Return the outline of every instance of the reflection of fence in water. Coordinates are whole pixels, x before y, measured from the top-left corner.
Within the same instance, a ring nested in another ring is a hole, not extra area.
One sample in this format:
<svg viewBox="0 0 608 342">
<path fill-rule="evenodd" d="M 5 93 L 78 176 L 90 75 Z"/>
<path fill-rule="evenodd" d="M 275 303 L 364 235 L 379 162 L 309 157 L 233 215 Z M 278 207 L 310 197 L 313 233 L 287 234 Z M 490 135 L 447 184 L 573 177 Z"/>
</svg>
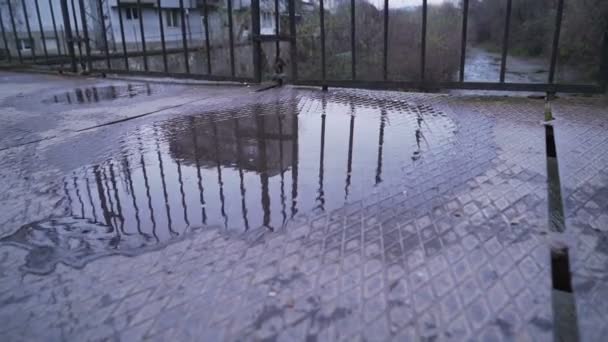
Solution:
<svg viewBox="0 0 608 342">
<path fill-rule="evenodd" d="M 280 116 L 275 118 L 259 116 L 255 118 L 242 118 L 219 122 L 207 122 L 201 126 L 198 119 L 191 118 L 189 134 L 180 136 L 181 140 L 171 141 L 165 151 L 161 145 L 158 127 L 154 135 L 154 150 L 145 152 L 142 140 L 139 148 L 130 158 L 125 151 L 123 159 L 95 166 L 81 173 L 77 172 L 63 181 L 72 216 L 84 218 L 109 226 L 118 234 L 141 234 L 162 241 L 183 233 L 187 228 L 210 224 L 233 228 L 254 228 L 262 226 L 272 229 L 282 227 L 297 211 L 295 204 L 289 215 L 285 184 L 286 172 L 293 162 L 292 153 L 297 135 L 287 133 L 297 129 L 297 120 L 291 120 Z M 272 217 L 269 191 L 269 177 L 279 176 L 281 183 L 281 213 Z M 225 173 L 238 176 L 240 198 L 227 198 Z M 247 185 L 252 183 L 253 174 L 259 176 L 261 208 L 248 209 L 248 204 L 255 202 L 255 190 L 247 196 Z M 297 189 L 293 189 L 292 194 L 297 196 Z M 198 192 L 197 196 L 192 195 L 195 188 Z M 267 122 L 274 119 L 274 123 Z"/>
<path fill-rule="evenodd" d="M 66 192 L 73 215 L 102 223 L 124 234 L 146 234 L 161 241 L 199 225 L 216 225 L 238 230 L 262 227 L 280 229 L 299 213 L 320 213 L 340 208 L 345 204 L 363 199 L 381 185 L 387 189 L 402 184 L 403 165 L 424 164 L 424 155 L 431 145 L 442 144 L 450 137 L 452 122 L 434 108 L 404 103 L 374 104 L 374 100 L 356 104 L 347 97 L 342 99 L 334 98 L 329 109 L 327 99 L 309 100 L 309 104 L 321 107 L 321 115 L 303 114 L 296 115 L 298 102 L 246 107 L 241 110 L 216 113 L 224 120 L 216 121 L 205 118 L 190 117 L 169 122 L 154 128 L 151 138 L 138 133 L 135 150 L 124 151 L 121 157 L 74 174 L 66 180 Z M 372 114 L 356 115 L 360 105 L 371 106 Z M 367 141 L 378 147 L 367 148 L 361 143 Z M 372 141 L 368 141 L 375 131 L 377 135 Z M 335 140 L 345 140 L 336 146 Z"/>
</svg>

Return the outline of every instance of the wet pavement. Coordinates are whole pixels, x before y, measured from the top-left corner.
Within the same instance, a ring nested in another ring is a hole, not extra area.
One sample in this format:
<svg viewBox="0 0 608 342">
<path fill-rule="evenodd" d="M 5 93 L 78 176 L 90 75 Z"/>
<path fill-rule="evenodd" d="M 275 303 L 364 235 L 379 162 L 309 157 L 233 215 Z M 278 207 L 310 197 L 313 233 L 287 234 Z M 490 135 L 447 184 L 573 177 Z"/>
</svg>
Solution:
<svg viewBox="0 0 608 342">
<path fill-rule="evenodd" d="M 7 340 L 302 340 L 567 340 L 576 334 L 584 341 L 599 341 L 608 330 L 608 172 L 608 107 L 605 99 L 564 97 L 553 101 L 556 158 L 552 159 L 544 124 L 545 102 L 528 98 L 429 94 L 288 88 L 255 92 L 253 88 L 186 85 L 1 73 L 0 202 L 0 336 Z M 556 190 L 563 199 L 563 230 L 554 228 L 556 171 L 562 184 Z M 556 246 L 567 248 L 569 257 L 565 269 L 555 258 Z M 564 273 L 573 286 L 559 287 Z"/>
</svg>

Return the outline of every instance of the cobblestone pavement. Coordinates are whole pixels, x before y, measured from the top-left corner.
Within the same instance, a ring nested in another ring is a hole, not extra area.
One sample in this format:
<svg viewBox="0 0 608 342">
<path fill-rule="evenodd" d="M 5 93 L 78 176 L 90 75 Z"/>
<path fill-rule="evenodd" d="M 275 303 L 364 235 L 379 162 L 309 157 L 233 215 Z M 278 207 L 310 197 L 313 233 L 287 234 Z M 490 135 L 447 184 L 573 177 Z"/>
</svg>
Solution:
<svg viewBox="0 0 608 342">
<path fill-rule="evenodd" d="M 555 323 L 550 248 L 556 240 L 569 246 L 580 338 L 597 342 L 608 330 L 607 234 L 608 220 L 608 155 L 608 108 L 601 98 L 563 98 L 554 102 L 556 140 L 566 219 L 566 232 L 557 234 L 549 230 L 547 161 L 545 147 L 544 102 L 527 98 L 398 93 L 351 90 L 273 89 L 258 93 L 243 89 L 167 86 L 153 104 L 148 103 L 145 84 L 135 85 L 134 97 L 75 107 L 66 101 L 40 106 L 31 104 L 42 83 L 38 76 L 2 75 L 26 84 L 21 96 L 3 84 L 0 93 L 9 134 L 29 130 L 24 136 L 3 135 L 0 163 L 0 334 L 3 340 L 303 340 L 554 340 Z M 56 89 L 73 89 L 75 83 L 98 84 L 96 80 L 47 78 Z M 115 85 L 130 94 L 124 82 L 102 81 Z M 78 121 L 79 109 L 88 115 L 86 121 Z M 35 126 L 42 114 L 49 118 Z"/>
</svg>

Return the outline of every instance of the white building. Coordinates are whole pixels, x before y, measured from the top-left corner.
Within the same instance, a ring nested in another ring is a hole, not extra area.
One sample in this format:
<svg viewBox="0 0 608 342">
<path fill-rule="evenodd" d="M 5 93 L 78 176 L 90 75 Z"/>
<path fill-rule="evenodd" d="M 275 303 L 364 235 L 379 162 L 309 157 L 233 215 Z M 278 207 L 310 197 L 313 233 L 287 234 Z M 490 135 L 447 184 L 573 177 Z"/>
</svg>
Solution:
<svg viewBox="0 0 608 342">
<path fill-rule="evenodd" d="M 162 17 L 165 41 L 168 48 L 182 46 L 182 18 L 179 0 L 161 0 L 159 9 L 157 0 L 140 0 L 141 10 L 137 10 L 137 0 L 120 0 L 120 12 L 122 16 L 125 41 L 129 47 L 141 49 L 142 37 L 140 27 L 140 15 L 143 23 L 146 47 L 155 48 L 160 45 L 161 39 L 159 12 Z M 188 41 L 194 43 L 204 40 L 204 34 L 202 16 L 202 9 L 197 5 L 197 0 L 183 0 L 186 33 Z M 119 46 L 122 42 L 120 25 L 118 0 L 108 0 L 107 9 L 103 12 L 110 14 L 105 16 L 108 38 Z"/>
</svg>

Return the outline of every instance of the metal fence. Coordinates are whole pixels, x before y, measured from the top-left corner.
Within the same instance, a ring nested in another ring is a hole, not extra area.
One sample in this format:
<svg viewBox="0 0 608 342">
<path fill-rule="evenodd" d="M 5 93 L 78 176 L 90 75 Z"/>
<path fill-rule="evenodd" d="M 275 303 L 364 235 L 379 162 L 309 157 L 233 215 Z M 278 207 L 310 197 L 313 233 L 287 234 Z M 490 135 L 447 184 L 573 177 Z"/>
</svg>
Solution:
<svg viewBox="0 0 608 342">
<path fill-rule="evenodd" d="M 258 83 L 280 72 L 279 60 L 285 60 L 289 71 L 286 79 L 295 84 L 328 87 L 356 87 L 382 89 L 417 89 L 421 90 L 458 89 L 593 93 L 605 91 L 608 78 L 608 31 L 604 35 L 598 82 L 591 84 L 567 84 L 555 82 L 555 78 L 565 0 L 557 0 L 547 80 L 541 83 L 508 82 L 505 77 L 509 52 L 509 40 L 513 0 L 505 0 L 505 15 L 499 78 L 491 82 L 473 82 L 465 80 L 464 72 L 467 65 L 467 29 L 469 22 L 469 0 L 463 0 L 459 6 L 463 10 L 460 38 L 460 51 L 454 51 L 460 58 L 458 75 L 452 80 L 441 81 L 431 80 L 426 75 L 428 56 L 428 27 L 429 5 L 426 0 L 421 0 L 419 56 L 419 73 L 413 80 L 393 80 L 389 71 L 389 0 L 379 6 L 382 17 L 382 40 L 381 76 L 376 81 L 358 78 L 357 57 L 364 52 L 357 45 L 358 30 L 365 29 L 358 26 L 356 20 L 356 0 L 350 0 L 350 79 L 335 79 L 327 75 L 326 16 L 331 13 L 324 0 L 311 3 L 300 0 L 237 0 L 189 0 L 0 0 L 0 26 L 3 42 L 0 52 L 0 61 L 7 66 L 30 65 L 74 72 L 85 71 L 101 73 L 124 73 Z M 304 14 L 302 8 L 305 3 L 311 4 L 307 13 L 318 12 L 319 28 L 313 39 L 320 41 L 320 53 L 313 62 L 320 65 L 320 72 L 314 77 L 299 77 L 298 68 L 299 57 L 298 49 L 305 49 L 298 39 L 298 24 Z M 270 19 L 271 25 L 263 27 Z M 287 49 L 289 54 L 280 54 Z"/>
</svg>

